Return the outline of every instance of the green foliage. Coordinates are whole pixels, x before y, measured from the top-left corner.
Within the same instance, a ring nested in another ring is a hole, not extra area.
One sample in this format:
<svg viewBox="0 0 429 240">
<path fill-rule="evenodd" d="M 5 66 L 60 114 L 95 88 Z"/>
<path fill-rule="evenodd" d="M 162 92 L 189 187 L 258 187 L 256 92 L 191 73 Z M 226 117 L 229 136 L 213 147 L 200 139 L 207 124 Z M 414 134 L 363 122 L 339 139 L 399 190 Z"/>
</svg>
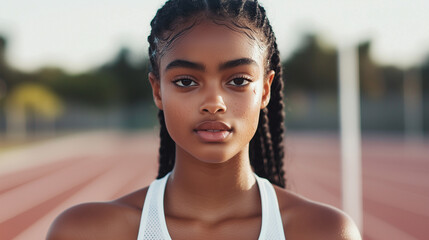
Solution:
<svg viewBox="0 0 429 240">
<path fill-rule="evenodd" d="M 133 106 L 143 101 L 151 100 L 152 97 L 150 84 L 147 78 L 149 72 L 148 68 L 149 64 L 148 59 L 143 59 L 136 64 L 133 64 L 130 59 L 130 51 L 123 47 L 113 61 L 100 68 L 99 71 L 108 75 L 114 78 L 119 89 L 117 89 L 121 103 L 126 106 Z"/>
<path fill-rule="evenodd" d="M 133 64 L 130 59 L 129 49 L 123 48 L 113 60 L 98 69 L 92 71 L 71 75 L 58 68 L 52 67 L 41 68 L 34 76 L 36 80 L 50 87 L 67 101 L 95 107 L 108 107 L 114 105 L 129 106 L 133 106 L 151 98 L 151 89 L 147 79 L 148 71 L 148 62 L 145 58 L 137 64 Z"/>
<path fill-rule="evenodd" d="M 381 98 L 385 94 L 387 90 L 386 85 L 387 85 L 384 79 L 382 74 L 382 70 L 378 64 L 373 61 L 370 54 L 371 46 L 371 42 L 367 41 L 362 43 L 358 47 L 359 63 L 359 67 L 360 89 L 361 93 L 368 97 L 373 98 Z"/>
<path fill-rule="evenodd" d="M 425 93 L 426 93 L 425 97 L 429 99 L 429 55 L 428 55 L 422 66 L 421 75 L 422 73 L 422 82 L 423 86 L 422 86 Z"/>
<path fill-rule="evenodd" d="M 93 72 L 89 72 L 76 75 L 61 75 L 53 81 L 47 82 L 56 92 L 68 101 L 69 101 L 97 107 L 106 107 L 118 100 L 118 93 L 117 89 L 120 87 L 112 76 L 101 72 L 95 71 Z"/>
<path fill-rule="evenodd" d="M 293 54 L 289 59 L 285 61 L 283 65 L 284 69 L 284 76 L 286 84 L 285 88 L 287 92 L 292 92 L 295 90 L 304 90 L 314 92 L 336 93 L 337 89 L 337 52 L 332 48 L 323 46 L 318 38 L 314 35 L 306 35 L 301 45 Z"/>
</svg>

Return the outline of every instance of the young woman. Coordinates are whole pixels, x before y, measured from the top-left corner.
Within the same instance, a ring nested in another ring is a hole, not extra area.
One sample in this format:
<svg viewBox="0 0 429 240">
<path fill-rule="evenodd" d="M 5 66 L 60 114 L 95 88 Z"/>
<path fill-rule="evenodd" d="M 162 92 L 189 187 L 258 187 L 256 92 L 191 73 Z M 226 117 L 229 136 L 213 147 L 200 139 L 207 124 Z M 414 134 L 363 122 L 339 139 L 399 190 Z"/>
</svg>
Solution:
<svg viewBox="0 0 429 240">
<path fill-rule="evenodd" d="M 56 219 L 48 234 L 48 239 L 232 239 L 284 239 L 293 240 L 316 239 L 360 239 L 359 233 L 353 222 L 341 211 L 306 199 L 286 190 L 283 167 L 283 139 L 284 125 L 281 68 L 280 59 L 275 37 L 264 10 L 256 0 L 169 0 L 157 13 L 151 23 L 152 30 L 149 38 L 149 53 L 152 69 L 149 77 L 156 106 L 160 109 L 159 116 L 161 127 L 160 165 L 158 178 L 149 186 L 111 202 L 82 204 L 67 210 Z"/>
</svg>

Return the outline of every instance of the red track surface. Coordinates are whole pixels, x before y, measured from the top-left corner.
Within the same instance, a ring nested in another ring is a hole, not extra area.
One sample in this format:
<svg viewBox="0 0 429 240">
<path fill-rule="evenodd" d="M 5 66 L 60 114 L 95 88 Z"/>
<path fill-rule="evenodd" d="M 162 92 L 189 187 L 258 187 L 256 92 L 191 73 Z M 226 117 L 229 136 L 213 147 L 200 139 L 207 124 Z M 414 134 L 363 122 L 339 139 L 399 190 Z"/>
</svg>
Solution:
<svg viewBox="0 0 429 240">
<path fill-rule="evenodd" d="M 43 143 L 17 151 L 0 154 L 0 240 L 13 239 L 44 239 L 50 224 L 57 215 L 68 207 L 82 202 L 111 200 L 148 184 L 154 179 L 157 167 L 156 163 L 158 142 L 155 132 L 130 136 L 116 133 L 90 133 Z M 363 141 L 363 168 L 364 240 L 388 240 L 429 239 L 429 146 L 419 142 L 405 143 L 397 139 L 366 137 Z M 338 138 L 334 135 L 310 134 L 289 134 L 287 138 L 286 168 L 290 189 L 310 198 L 341 208 L 340 189 L 340 155 Z"/>
</svg>

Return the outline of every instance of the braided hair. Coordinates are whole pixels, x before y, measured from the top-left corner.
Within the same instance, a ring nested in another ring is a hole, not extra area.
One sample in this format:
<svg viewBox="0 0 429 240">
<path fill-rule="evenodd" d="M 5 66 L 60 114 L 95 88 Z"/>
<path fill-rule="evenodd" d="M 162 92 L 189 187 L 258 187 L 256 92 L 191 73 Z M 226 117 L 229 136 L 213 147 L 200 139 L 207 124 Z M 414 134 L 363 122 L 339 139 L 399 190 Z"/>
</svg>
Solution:
<svg viewBox="0 0 429 240">
<path fill-rule="evenodd" d="M 195 25 L 187 26 L 177 34 L 174 30 L 200 15 L 211 19 L 215 22 L 229 20 L 233 27 L 250 31 L 257 34 L 266 47 L 266 72 L 273 69 L 275 73 L 271 87 L 270 104 L 260 111 L 258 126 L 255 134 L 250 142 L 249 151 L 250 162 L 256 175 L 267 179 L 272 183 L 284 188 L 286 183 L 283 166 L 284 150 L 283 144 L 284 124 L 284 113 L 282 71 L 279 53 L 275 36 L 264 9 L 256 0 L 169 0 L 157 12 L 151 23 L 151 32 L 148 37 L 149 47 L 149 55 L 152 73 L 159 79 L 159 59 L 174 40 Z M 157 178 L 161 178 L 173 169 L 175 161 L 175 144 L 167 130 L 163 111 L 159 110 L 158 116 L 160 123 L 159 169 Z M 243 31 L 248 37 L 254 37 Z"/>
</svg>

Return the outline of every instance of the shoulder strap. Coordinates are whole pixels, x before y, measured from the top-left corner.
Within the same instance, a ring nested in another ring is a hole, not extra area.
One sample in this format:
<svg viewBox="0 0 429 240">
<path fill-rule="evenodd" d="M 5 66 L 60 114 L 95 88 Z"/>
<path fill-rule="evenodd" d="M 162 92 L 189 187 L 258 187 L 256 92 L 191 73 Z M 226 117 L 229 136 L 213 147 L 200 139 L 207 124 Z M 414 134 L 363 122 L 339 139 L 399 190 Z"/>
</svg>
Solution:
<svg viewBox="0 0 429 240">
<path fill-rule="evenodd" d="M 261 197 L 262 211 L 262 223 L 260 235 L 258 240 L 285 240 L 285 236 L 279 207 L 276 194 L 273 186 L 267 179 L 261 178 L 255 174 L 259 189 Z"/>
<path fill-rule="evenodd" d="M 160 179 L 154 180 L 149 187 L 145 200 L 143 207 L 140 223 L 139 231 L 137 240 L 171 240 L 171 237 L 169 236 L 165 219 L 164 208 L 163 204 L 164 202 L 164 193 L 166 184 L 170 173 Z"/>
</svg>

